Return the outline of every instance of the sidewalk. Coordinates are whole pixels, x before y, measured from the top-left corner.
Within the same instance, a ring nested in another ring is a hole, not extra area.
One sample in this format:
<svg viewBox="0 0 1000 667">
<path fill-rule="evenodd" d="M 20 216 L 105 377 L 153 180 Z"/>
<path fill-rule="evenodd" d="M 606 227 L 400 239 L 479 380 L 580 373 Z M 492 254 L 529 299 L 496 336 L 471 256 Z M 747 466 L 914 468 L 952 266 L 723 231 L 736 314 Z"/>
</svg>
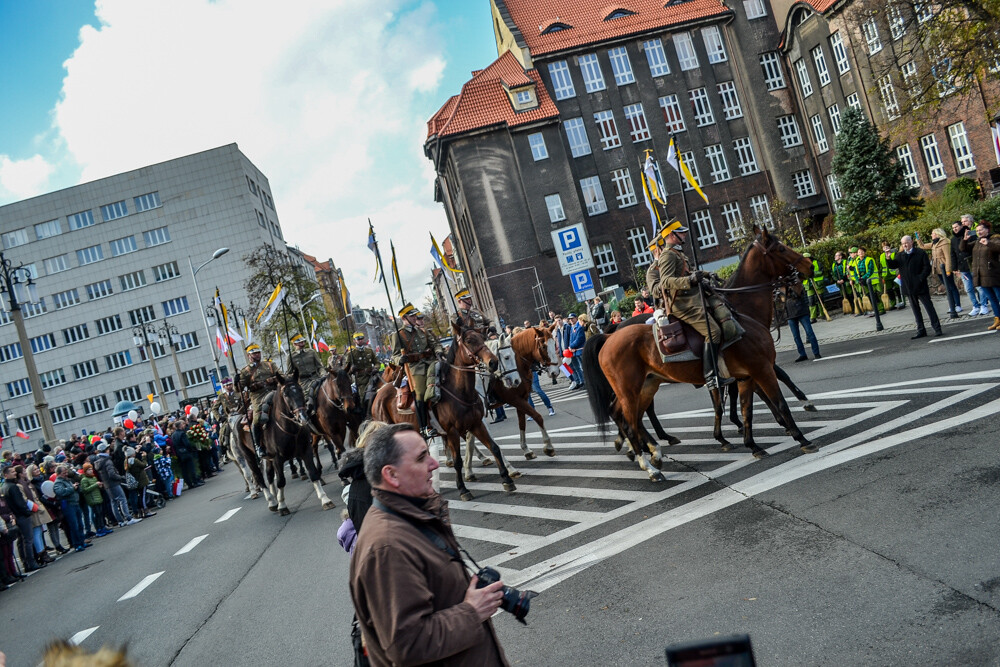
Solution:
<svg viewBox="0 0 1000 667">
<path fill-rule="evenodd" d="M 831 321 L 827 322 L 822 316 L 812 326 L 820 344 L 881 336 L 906 331 L 915 333 L 916 327 L 908 299 L 906 310 L 892 310 L 880 317 L 885 330 L 877 333 L 875 318 L 857 317 L 842 314 L 839 308 L 830 311 Z M 981 323 L 984 331 L 993 321 L 992 315 L 969 318 L 967 314 L 971 307 L 964 298 L 963 311 L 958 319 L 948 320 L 948 304 L 945 296 L 932 296 L 932 302 L 945 330 L 952 325 L 973 320 Z M 777 351 L 795 350 L 794 342 L 787 326 L 782 326 L 781 335 L 775 346 Z M 924 322 L 929 334 L 934 335 L 928 319 L 923 311 Z M 776 335 L 772 330 L 772 338 Z M 807 347 L 808 343 L 803 340 Z"/>
</svg>

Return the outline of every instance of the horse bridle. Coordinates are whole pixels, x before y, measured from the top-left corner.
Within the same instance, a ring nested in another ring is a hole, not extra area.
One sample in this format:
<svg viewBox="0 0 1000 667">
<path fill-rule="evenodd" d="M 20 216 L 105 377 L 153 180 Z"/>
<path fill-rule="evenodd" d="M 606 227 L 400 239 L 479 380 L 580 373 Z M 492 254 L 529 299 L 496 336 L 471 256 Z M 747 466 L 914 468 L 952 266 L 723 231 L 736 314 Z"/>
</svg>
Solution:
<svg viewBox="0 0 1000 667">
<path fill-rule="evenodd" d="M 289 435 L 295 435 L 290 431 L 285 429 L 277 419 L 274 420 L 276 428 Z M 305 411 L 305 406 L 292 409 L 292 415 L 301 416 Z M 284 399 L 284 390 L 288 387 L 288 383 L 284 383 L 278 391 Z M 290 403 L 286 398 L 285 403 Z"/>
<path fill-rule="evenodd" d="M 485 341 L 478 347 L 474 350 L 471 349 L 465 340 L 464 333 L 456 338 L 456 343 L 468 356 L 477 361 L 470 365 L 462 365 L 454 363 L 441 359 L 440 362 L 452 368 L 461 372 L 472 372 L 477 375 L 486 376 L 492 376 L 491 372 L 483 372 L 479 370 L 478 358 L 478 354 L 482 349 L 486 347 Z"/>
</svg>

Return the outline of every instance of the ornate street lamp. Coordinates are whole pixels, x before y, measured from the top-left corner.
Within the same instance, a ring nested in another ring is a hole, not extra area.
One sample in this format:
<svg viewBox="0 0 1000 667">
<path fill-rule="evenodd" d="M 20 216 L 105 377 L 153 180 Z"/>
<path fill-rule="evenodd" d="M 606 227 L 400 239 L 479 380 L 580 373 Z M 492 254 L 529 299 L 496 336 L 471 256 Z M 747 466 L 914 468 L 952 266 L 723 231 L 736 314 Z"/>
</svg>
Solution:
<svg viewBox="0 0 1000 667">
<path fill-rule="evenodd" d="M 167 411 L 167 405 L 163 388 L 157 369 L 154 356 L 154 350 L 150 343 L 150 336 L 157 337 L 157 331 L 154 325 L 148 322 L 132 327 L 133 341 L 137 349 L 144 352 L 151 365 L 151 369 L 154 382 L 154 392 L 159 398 L 162 413 Z M 153 341 L 159 343 L 158 338 Z M 179 381 L 183 381 L 183 378 L 178 378 Z"/>
<path fill-rule="evenodd" d="M 223 247 L 216 250 L 210 258 L 195 268 L 189 255 L 188 259 L 193 282 L 200 310 L 206 314 L 204 318 L 206 340 L 212 352 L 212 356 L 216 371 L 216 381 L 221 384 L 222 379 L 219 364 L 218 357 L 213 346 L 207 317 L 207 313 L 200 294 L 196 277 L 198 272 L 209 263 L 229 252 L 229 248 Z"/>
</svg>

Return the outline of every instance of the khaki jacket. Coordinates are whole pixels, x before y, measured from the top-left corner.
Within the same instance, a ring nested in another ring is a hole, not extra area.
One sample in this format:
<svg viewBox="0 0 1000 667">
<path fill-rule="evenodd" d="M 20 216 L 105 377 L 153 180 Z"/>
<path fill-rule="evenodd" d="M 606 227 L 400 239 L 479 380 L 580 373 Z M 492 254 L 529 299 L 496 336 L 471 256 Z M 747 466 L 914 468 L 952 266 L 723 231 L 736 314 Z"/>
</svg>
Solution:
<svg viewBox="0 0 1000 667">
<path fill-rule="evenodd" d="M 678 247 L 668 244 L 662 252 L 657 262 L 657 267 L 659 274 L 659 285 L 663 295 L 665 310 L 678 318 L 688 322 L 704 320 L 704 311 L 698 289 L 692 286 L 688 277 L 690 273 L 685 255 Z"/>
<path fill-rule="evenodd" d="M 323 364 L 316 351 L 308 346 L 300 350 L 295 348 L 290 354 L 289 357 L 290 368 L 299 370 L 299 381 L 309 381 L 319 376 L 323 371 Z"/>
<path fill-rule="evenodd" d="M 407 325 L 393 333 L 391 343 L 393 351 L 391 360 L 394 365 L 406 365 L 409 369 L 410 373 L 418 376 L 427 374 L 429 367 L 435 356 L 441 352 L 440 344 L 433 335 L 419 328 Z"/>
<path fill-rule="evenodd" d="M 368 346 L 352 348 L 345 357 L 345 370 L 349 373 L 354 373 L 357 382 L 365 385 L 372 375 L 377 371 L 378 365 L 378 360 L 373 350 Z"/>
<path fill-rule="evenodd" d="M 271 359 L 264 359 L 258 364 L 245 366 L 239 373 L 240 387 L 249 390 L 252 401 L 261 401 L 269 391 L 274 390 L 274 386 L 267 384 L 268 379 L 280 376 L 280 371 Z"/>
<path fill-rule="evenodd" d="M 460 331 L 464 331 L 471 328 L 476 330 L 485 337 L 491 321 L 476 309 L 472 308 L 467 311 L 457 310 L 452 316 L 451 321 L 452 325 Z"/>
</svg>

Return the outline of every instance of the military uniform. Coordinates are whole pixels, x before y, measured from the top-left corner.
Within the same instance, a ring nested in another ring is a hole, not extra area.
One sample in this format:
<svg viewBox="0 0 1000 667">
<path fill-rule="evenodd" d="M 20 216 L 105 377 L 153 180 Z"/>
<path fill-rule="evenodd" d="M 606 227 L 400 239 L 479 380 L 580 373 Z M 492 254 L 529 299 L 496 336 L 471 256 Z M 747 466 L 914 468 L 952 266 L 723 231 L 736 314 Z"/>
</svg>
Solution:
<svg viewBox="0 0 1000 667">
<path fill-rule="evenodd" d="M 328 370 L 335 371 L 344 366 L 344 356 L 337 353 L 336 348 L 332 348 L 328 357 L 326 366 Z"/>
<path fill-rule="evenodd" d="M 251 434 L 255 445 L 258 449 L 258 453 L 262 452 L 262 427 L 261 420 L 262 406 L 265 399 L 277 384 L 277 379 L 282 375 L 273 361 L 267 359 L 255 364 L 251 363 L 242 369 L 239 374 L 240 386 L 248 390 L 252 411 Z"/>
<path fill-rule="evenodd" d="M 459 308 L 453 315 L 451 319 L 452 326 L 462 333 L 468 329 L 474 329 L 482 335 L 486 337 L 491 321 L 473 307 L 466 310 Z"/>
<path fill-rule="evenodd" d="M 412 324 L 406 319 L 406 315 L 413 315 L 416 311 L 411 304 L 407 304 L 399 313 L 403 320 L 403 325 L 391 337 L 392 355 L 392 363 L 405 366 L 408 379 L 415 397 L 416 410 L 421 429 L 426 432 L 430 424 L 426 400 L 433 400 L 436 383 L 435 371 L 437 355 L 442 352 L 439 341 L 430 333 Z M 431 381 L 428 387 L 429 375 Z"/>
<path fill-rule="evenodd" d="M 300 349 L 296 346 L 289 355 L 289 370 L 298 370 L 299 376 L 298 380 L 306 398 L 307 410 L 311 415 L 315 410 L 314 392 L 316 384 L 321 381 L 325 376 L 323 363 L 315 350 L 307 346 Z M 293 337 L 293 343 L 297 342 Z"/>
<path fill-rule="evenodd" d="M 373 350 L 366 345 L 358 345 L 349 351 L 345 357 L 345 370 L 354 376 L 354 380 L 360 399 L 364 401 L 368 386 L 373 375 L 377 374 L 379 363 Z"/>
</svg>

